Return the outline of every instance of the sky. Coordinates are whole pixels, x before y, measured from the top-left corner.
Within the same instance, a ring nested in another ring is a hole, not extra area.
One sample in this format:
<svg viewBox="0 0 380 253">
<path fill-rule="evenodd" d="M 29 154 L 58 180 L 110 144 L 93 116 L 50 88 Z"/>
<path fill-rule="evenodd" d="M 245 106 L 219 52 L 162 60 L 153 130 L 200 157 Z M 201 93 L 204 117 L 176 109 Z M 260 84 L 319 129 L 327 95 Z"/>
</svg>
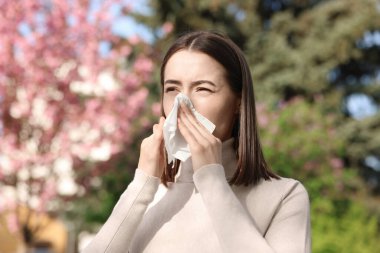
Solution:
<svg viewBox="0 0 380 253">
<path fill-rule="evenodd" d="M 112 10 L 114 15 L 118 17 L 113 25 L 112 30 L 114 33 L 122 37 L 127 37 L 132 36 L 137 34 L 138 35 L 147 42 L 152 43 L 153 41 L 153 36 L 147 27 L 143 25 L 136 22 L 132 17 L 124 16 L 120 16 L 120 6 L 116 6 Z M 138 13 L 147 15 L 151 14 L 151 10 L 150 10 L 148 5 L 147 0 L 124 0 L 127 4 L 131 4 L 132 10 Z M 100 0 L 92 0 L 96 2 Z"/>
</svg>

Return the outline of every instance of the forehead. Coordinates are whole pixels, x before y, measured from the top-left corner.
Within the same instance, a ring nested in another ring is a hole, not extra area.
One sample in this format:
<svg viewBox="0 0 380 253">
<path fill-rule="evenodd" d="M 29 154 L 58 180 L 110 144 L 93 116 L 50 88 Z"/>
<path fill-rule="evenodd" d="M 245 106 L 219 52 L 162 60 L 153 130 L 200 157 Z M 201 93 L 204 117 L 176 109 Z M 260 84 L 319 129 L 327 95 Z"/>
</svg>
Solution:
<svg viewBox="0 0 380 253">
<path fill-rule="evenodd" d="M 221 77 L 225 77 L 225 70 L 223 66 L 213 58 L 206 54 L 198 51 L 184 50 L 180 50 L 172 55 L 169 59 L 165 67 L 164 78 L 173 78 L 177 76 L 186 77 L 216 77 L 220 76 Z"/>
</svg>

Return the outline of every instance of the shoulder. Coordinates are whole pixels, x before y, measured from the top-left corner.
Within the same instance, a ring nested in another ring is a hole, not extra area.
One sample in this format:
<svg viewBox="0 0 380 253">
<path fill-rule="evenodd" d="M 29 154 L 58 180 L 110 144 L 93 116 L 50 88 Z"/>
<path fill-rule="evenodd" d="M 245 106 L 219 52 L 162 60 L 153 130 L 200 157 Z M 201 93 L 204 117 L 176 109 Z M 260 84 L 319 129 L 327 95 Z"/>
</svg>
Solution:
<svg viewBox="0 0 380 253">
<path fill-rule="evenodd" d="M 300 193 L 307 194 L 307 192 L 305 188 L 301 182 L 297 180 L 291 178 L 287 178 L 281 177 L 279 179 L 271 178 L 270 180 L 266 180 L 262 179 L 259 183 L 251 188 L 252 191 L 255 191 L 264 192 L 271 195 L 272 194 L 277 195 L 282 197 L 280 198 L 285 198 L 290 194 L 298 194 Z"/>
<path fill-rule="evenodd" d="M 309 198 L 308 193 L 306 189 L 303 184 L 299 181 L 291 178 L 282 178 L 278 179 L 275 179 L 263 181 L 263 187 L 267 194 L 272 194 L 277 196 L 279 201 L 281 202 L 281 206 L 287 206 L 287 204 L 294 206 L 298 206 L 303 208 L 309 206 Z"/>
<path fill-rule="evenodd" d="M 306 213 L 309 212 L 309 198 L 308 193 L 306 189 L 300 181 L 294 179 L 288 178 L 282 178 L 278 179 L 264 180 L 260 182 L 261 184 L 257 185 L 258 191 L 263 195 L 266 200 L 271 201 L 277 205 L 277 211 L 285 211 L 298 212 L 302 210 Z"/>
<path fill-rule="evenodd" d="M 262 188 L 267 192 L 273 192 L 274 194 L 278 194 L 282 196 L 283 200 L 284 199 L 290 194 L 306 194 L 307 196 L 307 191 L 301 182 L 297 180 L 291 178 L 287 178 L 281 177 L 278 179 L 262 180 L 257 186 L 258 188 Z"/>
<path fill-rule="evenodd" d="M 309 199 L 307 191 L 301 182 L 297 180 L 290 178 L 285 178 L 281 177 L 278 179 L 262 180 L 256 185 L 248 187 L 244 187 L 240 186 L 236 188 L 236 193 L 239 195 L 245 195 L 249 203 L 268 203 L 268 205 L 273 205 L 273 207 L 278 206 L 276 207 L 287 205 L 290 203 L 290 205 L 303 206 L 305 207 L 309 205 Z"/>
<path fill-rule="evenodd" d="M 290 178 L 273 179 L 269 180 L 262 180 L 257 184 L 253 186 L 233 186 L 233 190 L 243 206 L 255 220 L 259 229 L 263 234 L 267 231 L 270 224 L 286 220 L 291 217 L 304 221 L 308 220 L 310 208 L 308 194 L 301 182 Z"/>
</svg>

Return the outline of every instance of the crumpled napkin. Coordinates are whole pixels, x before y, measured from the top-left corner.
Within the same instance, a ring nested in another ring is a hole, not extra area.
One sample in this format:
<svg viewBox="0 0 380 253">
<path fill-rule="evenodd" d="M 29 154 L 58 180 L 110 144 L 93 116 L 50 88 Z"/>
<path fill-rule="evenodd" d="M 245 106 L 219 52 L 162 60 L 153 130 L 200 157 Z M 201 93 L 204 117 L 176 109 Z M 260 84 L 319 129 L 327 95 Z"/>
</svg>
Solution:
<svg viewBox="0 0 380 253">
<path fill-rule="evenodd" d="M 173 107 L 171 111 L 164 122 L 163 131 L 165 146 L 168 156 L 168 162 L 169 164 L 174 161 L 175 158 L 180 160 L 183 162 L 187 160 L 191 155 L 189 147 L 186 141 L 182 135 L 177 127 L 178 110 L 180 107 L 180 102 L 183 101 L 192 111 L 197 120 L 211 133 L 215 130 L 215 126 L 213 123 L 196 111 L 192 103 L 188 97 L 182 93 L 179 93 L 175 98 Z"/>
</svg>

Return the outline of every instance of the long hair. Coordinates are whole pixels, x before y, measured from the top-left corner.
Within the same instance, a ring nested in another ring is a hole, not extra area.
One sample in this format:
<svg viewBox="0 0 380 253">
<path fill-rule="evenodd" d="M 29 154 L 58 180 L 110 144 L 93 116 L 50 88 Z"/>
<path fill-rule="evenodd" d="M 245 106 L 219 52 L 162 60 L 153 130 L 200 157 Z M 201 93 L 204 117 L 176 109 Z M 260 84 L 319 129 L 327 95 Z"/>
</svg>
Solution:
<svg viewBox="0 0 380 253">
<path fill-rule="evenodd" d="M 168 50 L 163 60 L 160 73 L 162 95 L 163 93 L 165 68 L 168 61 L 172 55 L 181 50 L 189 50 L 206 54 L 215 60 L 224 67 L 228 83 L 234 93 L 241 97 L 241 101 L 239 117 L 234 121 L 232 136 L 234 139 L 234 147 L 237 158 L 237 166 L 234 174 L 229 183 L 232 185 L 254 185 L 262 179 L 279 178 L 269 168 L 268 164 L 265 160 L 259 138 L 252 78 L 248 64 L 243 53 L 237 45 L 227 37 L 219 33 L 206 31 L 197 31 L 188 33 L 178 38 Z M 161 178 L 162 183 L 167 186 L 167 182 L 174 182 L 180 164 L 180 160 L 175 160 L 175 163 L 167 164 L 167 156 L 165 155 L 166 164 Z M 163 105 L 161 111 L 164 117 Z M 161 100 L 161 105 L 163 98 L 163 94 Z"/>
</svg>

